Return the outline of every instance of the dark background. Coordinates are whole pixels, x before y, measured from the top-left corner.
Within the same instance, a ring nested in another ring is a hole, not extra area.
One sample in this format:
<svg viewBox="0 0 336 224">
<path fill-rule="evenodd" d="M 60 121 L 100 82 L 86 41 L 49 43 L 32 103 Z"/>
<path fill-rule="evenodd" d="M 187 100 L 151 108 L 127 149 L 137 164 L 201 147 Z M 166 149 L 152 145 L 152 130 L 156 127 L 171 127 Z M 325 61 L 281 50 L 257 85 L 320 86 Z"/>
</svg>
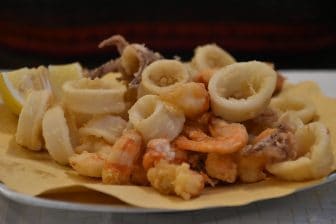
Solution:
<svg viewBox="0 0 336 224">
<path fill-rule="evenodd" d="M 57 1 L 45 0 L 2 0 L 0 10 L 0 68 L 14 68 L 44 64 L 78 61 L 89 67 L 93 67 L 117 55 L 115 49 L 98 49 L 97 44 L 103 39 L 115 34 L 122 34 L 131 42 L 145 43 L 148 47 L 161 52 L 168 57 L 178 55 L 187 61 L 192 56 L 193 50 L 197 45 L 214 42 L 230 52 L 240 61 L 254 59 L 274 62 L 278 68 L 336 68 L 336 28 L 335 5 L 334 0 L 319 1 L 315 0 L 284 0 L 280 1 L 266 0 L 245 1 L 241 0 L 211 1 L 161 1 L 152 2 L 138 1 L 69 1 L 61 0 Z"/>
</svg>

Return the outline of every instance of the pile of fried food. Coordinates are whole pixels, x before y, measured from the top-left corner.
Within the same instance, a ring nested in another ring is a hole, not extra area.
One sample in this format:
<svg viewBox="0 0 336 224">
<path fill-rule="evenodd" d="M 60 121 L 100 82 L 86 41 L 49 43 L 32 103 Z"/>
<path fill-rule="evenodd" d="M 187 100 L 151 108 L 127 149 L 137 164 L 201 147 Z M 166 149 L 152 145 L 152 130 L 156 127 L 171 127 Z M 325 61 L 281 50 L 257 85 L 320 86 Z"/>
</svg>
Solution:
<svg viewBox="0 0 336 224">
<path fill-rule="evenodd" d="M 197 47 L 191 62 L 183 62 L 178 59 L 168 59 L 140 44 L 128 43 L 122 36 L 116 35 L 100 43 L 99 47 L 115 46 L 120 54 L 119 58 L 112 60 L 93 70 L 83 69 L 83 78 L 65 82 L 62 86 L 62 94 L 57 96 L 47 89 L 30 92 L 20 113 L 16 135 L 16 142 L 28 149 L 36 151 L 46 149 L 54 160 L 60 164 L 71 166 L 79 175 L 102 179 L 103 184 L 134 185 L 151 186 L 161 193 L 177 195 L 186 200 L 201 194 L 206 185 L 212 187 L 220 184 L 247 183 L 256 182 L 272 177 L 293 181 L 301 181 L 318 178 L 328 175 L 332 170 L 333 156 L 328 129 L 324 125 L 316 120 L 314 105 L 309 100 L 281 94 L 284 78 L 275 71 L 272 64 L 256 61 L 238 62 L 228 53 L 215 44 L 210 44 Z"/>
</svg>

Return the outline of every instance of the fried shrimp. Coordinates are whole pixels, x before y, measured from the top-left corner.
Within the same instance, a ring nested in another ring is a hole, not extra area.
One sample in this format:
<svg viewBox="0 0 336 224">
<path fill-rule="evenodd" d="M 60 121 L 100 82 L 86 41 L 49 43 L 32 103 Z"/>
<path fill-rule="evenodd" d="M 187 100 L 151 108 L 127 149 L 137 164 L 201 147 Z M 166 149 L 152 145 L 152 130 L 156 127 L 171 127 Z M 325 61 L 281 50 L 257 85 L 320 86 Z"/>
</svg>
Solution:
<svg viewBox="0 0 336 224">
<path fill-rule="evenodd" d="M 196 73 L 195 77 L 192 79 L 196 82 L 204 83 L 206 87 L 207 87 L 210 80 L 210 79 L 216 71 L 216 69 L 206 69 L 201 71 L 197 73 Z"/>
<path fill-rule="evenodd" d="M 235 122 L 230 124 L 219 118 L 214 119 L 210 119 L 209 129 L 212 136 L 205 134 L 201 129 L 193 127 L 186 127 L 184 130 L 184 135 L 180 135 L 175 141 L 177 147 L 184 150 L 188 150 L 207 153 L 213 152 L 223 154 L 233 153 L 238 151 L 243 148 L 247 144 L 248 140 L 248 135 L 246 130 L 244 126 Z"/>
<path fill-rule="evenodd" d="M 80 154 L 76 154 L 69 158 L 69 162 L 71 167 L 79 174 L 83 176 L 94 177 L 101 177 L 102 175 L 102 169 L 106 158 L 104 154 L 96 153 L 90 153 L 86 151 L 85 151 Z"/>
<path fill-rule="evenodd" d="M 69 163 L 72 168 L 79 174 L 83 176 L 94 177 L 100 177 L 101 179 L 103 166 L 108 156 L 108 155 L 112 150 L 112 146 L 105 142 L 100 140 L 95 140 L 91 139 L 91 144 L 86 145 L 87 149 L 91 149 L 90 148 L 91 145 L 93 147 L 92 152 L 88 151 L 83 151 L 82 150 L 80 154 L 75 154 L 69 158 Z"/>
<path fill-rule="evenodd" d="M 112 148 L 110 153 L 107 158 L 104 164 L 102 172 L 103 183 L 110 184 L 126 184 L 130 183 L 130 178 L 134 165 L 141 153 L 141 149 L 142 139 L 141 135 L 135 130 L 126 130 L 122 135 L 115 143 Z"/>
<path fill-rule="evenodd" d="M 152 167 L 156 165 L 160 160 L 165 160 L 169 162 L 176 163 L 182 163 L 183 161 L 187 161 L 187 154 L 185 151 L 177 149 L 177 148 L 171 145 L 168 139 L 153 139 L 148 142 L 147 147 L 146 153 L 144 154 L 143 161 L 143 166 L 145 170 L 147 170 Z"/>
<path fill-rule="evenodd" d="M 152 187 L 164 194 L 175 194 L 181 197 L 186 200 L 199 195 L 204 188 L 204 179 L 202 175 L 190 169 L 189 164 L 183 163 L 179 165 L 175 164 L 169 164 L 166 160 L 161 160 L 156 166 L 149 169 L 147 173 L 147 177 Z"/>
<path fill-rule="evenodd" d="M 208 111 L 209 107 L 209 95 L 203 83 L 188 82 L 190 83 L 186 83 L 178 85 L 171 90 L 170 91 L 166 91 L 160 94 L 160 97 L 164 100 L 169 102 L 177 106 L 182 109 L 184 113 L 187 118 L 194 118 Z"/>
<path fill-rule="evenodd" d="M 264 169 L 266 161 L 265 162 L 265 157 L 261 156 L 253 155 L 249 155 L 251 156 L 243 156 L 239 157 L 238 162 L 238 174 L 239 178 L 242 182 L 249 183 L 257 182 L 262 180 L 266 178 L 266 174 L 264 173 Z"/>
<path fill-rule="evenodd" d="M 237 165 L 232 154 L 227 154 L 209 153 L 205 162 L 205 166 L 207 174 L 211 177 L 214 178 L 218 179 L 222 181 L 230 183 L 234 183 L 236 180 L 238 172 L 237 167 Z"/>
<path fill-rule="evenodd" d="M 148 186 L 149 184 L 149 182 L 147 178 L 146 171 L 145 171 L 143 166 L 142 166 L 141 162 L 137 162 L 134 166 L 131 174 L 130 181 L 133 184 L 143 186 Z"/>
</svg>

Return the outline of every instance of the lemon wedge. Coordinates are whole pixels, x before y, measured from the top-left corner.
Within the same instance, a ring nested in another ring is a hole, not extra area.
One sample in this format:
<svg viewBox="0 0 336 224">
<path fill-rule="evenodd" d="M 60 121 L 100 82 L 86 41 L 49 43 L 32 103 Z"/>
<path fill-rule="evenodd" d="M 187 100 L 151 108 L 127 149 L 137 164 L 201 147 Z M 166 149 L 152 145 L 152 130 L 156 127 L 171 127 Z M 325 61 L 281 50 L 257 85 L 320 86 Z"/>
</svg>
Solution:
<svg viewBox="0 0 336 224">
<path fill-rule="evenodd" d="M 54 99 L 56 100 L 60 100 L 62 96 L 62 86 L 65 82 L 79 79 L 83 77 L 83 70 L 80 64 L 76 62 L 76 63 L 67 64 L 59 65 L 49 65 L 47 70 L 47 68 L 43 66 L 39 66 L 38 68 L 26 68 L 26 67 L 13 71 L 0 73 L 0 92 L 2 96 L 4 102 L 11 111 L 16 114 L 19 115 L 26 99 L 30 92 L 34 90 L 41 90 L 45 89 L 52 90 Z"/>
<path fill-rule="evenodd" d="M 37 68 L 27 69 L 29 68 L 23 68 L 9 72 L 0 73 L 0 90 L 4 102 L 13 113 L 19 115 L 26 98 L 31 91 L 35 90 L 50 89 L 49 83 L 47 79 L 47 75 L 48 71 L 45 67 L 41 66 Z"/>
<path fill-rule="evenodd" d="M 48 66 L 49 74 L 48 72 L 48 77 L 53 93 L 54 96 L 56 100 L 60 100 L 61 99 L 63 94 L 62 87 L 63 84 L 68 81 L 77 80 L 83 77 L 83 70 L 81 65 L 77 62 L 73 63 L 60 65 L 50 65 Z"/>
</svg>

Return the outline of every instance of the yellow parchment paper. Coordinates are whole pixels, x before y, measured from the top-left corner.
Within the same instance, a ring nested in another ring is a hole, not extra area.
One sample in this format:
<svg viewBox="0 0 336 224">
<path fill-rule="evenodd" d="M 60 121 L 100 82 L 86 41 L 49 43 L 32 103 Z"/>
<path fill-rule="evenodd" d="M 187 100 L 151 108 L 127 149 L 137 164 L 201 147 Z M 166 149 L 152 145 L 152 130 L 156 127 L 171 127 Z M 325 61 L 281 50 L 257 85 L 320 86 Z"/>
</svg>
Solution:
<svg viewBox="0 0 336 224">
<path fill-rule="evenodd" d="M 49 198 L 70 201 L 78 201 L 96 203 L 113 204 L 117 205 L 124 202 L 130 205 L 151 208 L 176 209 L 195 209 L 219 206 L 237 206 L 260 200 L 279 197 L 290 194 L 301 189 L 319 184 L 326 179 L 303 182 L 288 182 L 272 178 L 266 180 L 258 183 L 226 185 L 214 188 L 207 188 L 199 197 L 186 201 L 175 196 L 168 196 L 160 194 L 150 187 L 106 185 L 102 184 L 98 179 L 87 178 L 79 176 L 69 167 L 59 165 L 52 160 L 46 152 L 32 152 L 17 145 L 13 137 L 16 127 L 17 121 L 17 117 L 11 114 L 5 106 L 0 103 L 0 181 L 4 183 L 7 187 L 15 191 L 34 196 L 45 195 Z M 336 156 L 336 100 L 323 96 L 318 86 L 312 82 L 305 82 L 297 85 L 286 85 L 284 93 L 304 97 L 308 97 L 314 102 L 317 109 L 318 119 L 324 123 L 329 129 L 331 134 L 334 153 Z"/>
</svg>

